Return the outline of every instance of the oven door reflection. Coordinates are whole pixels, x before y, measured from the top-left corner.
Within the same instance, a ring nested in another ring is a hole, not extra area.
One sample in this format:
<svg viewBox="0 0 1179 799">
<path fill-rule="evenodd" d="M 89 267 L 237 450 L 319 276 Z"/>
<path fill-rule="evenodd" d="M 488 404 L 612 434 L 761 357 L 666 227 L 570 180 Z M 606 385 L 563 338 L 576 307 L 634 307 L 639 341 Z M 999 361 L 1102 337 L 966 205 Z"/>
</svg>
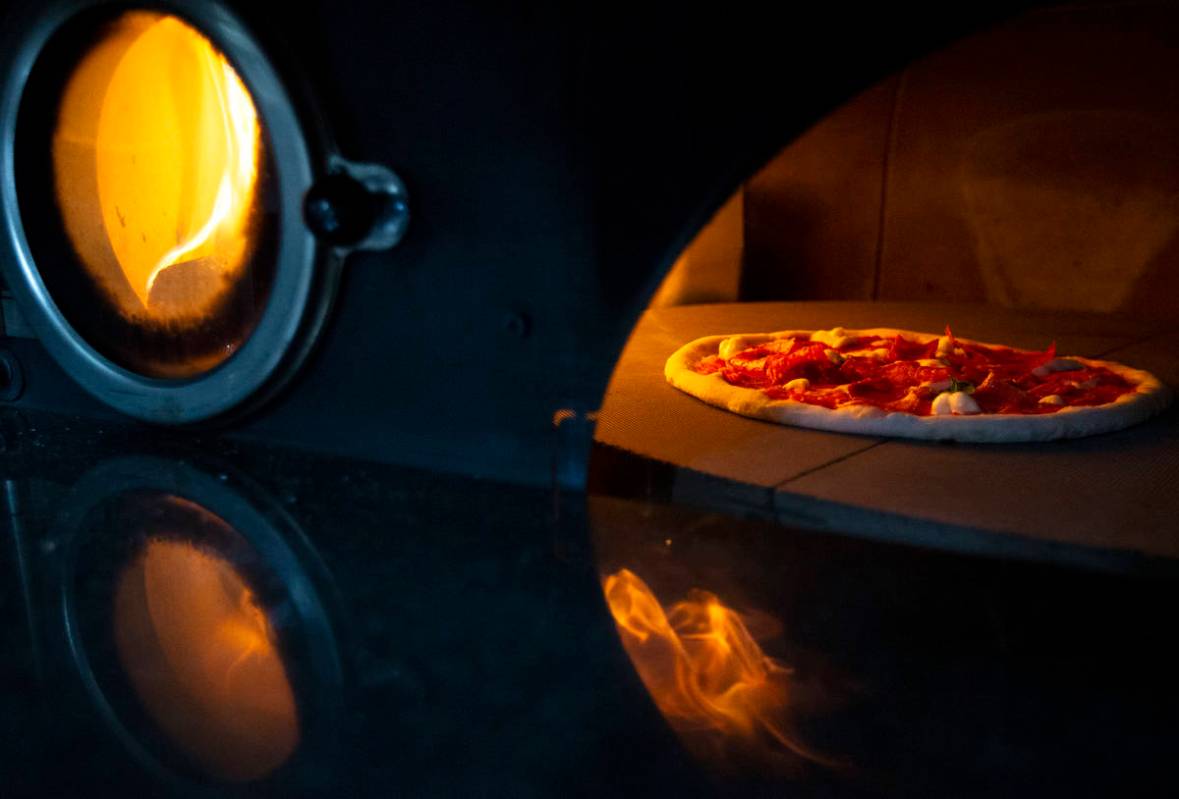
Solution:
<svg viewBox="0 0 1179 799">
<path fill-rule="evenodd" d="M 288 760 L 299 743 L 299 723 L 291 684 L 269 620 L 255 592 L 229 560 L 162 528 L 145 541 L 140 554 L 124 568 L 117 582 L 114 605 L 114 634 L 119 661 L 145 709 L 172 741 L 208 774 L 232 782 L 263 778 Z M 200 508 L 176 497 L 157 497 L 161 506 L 212 516 Z M 210 523 L 224 523 L 213 516 Z"/>
<path fill-rule="evenodd" d="M 158 777 L 195 787 L 240 784 L 280 786 L 298 778 L 322 752 L 341 683 L 332 627 L 318 588 L 307 568 L 316 562 L 306 546 L 293 524 L 262 496 L 245 497 L 227 474 L 207 475 L 174 462 L 126 458 L 100 467 L 80 482 L 68 518 L 71 529 L 61 585 L 69 648 L 86 690 L 106 723 L 139 762 Z"/>
</svg>

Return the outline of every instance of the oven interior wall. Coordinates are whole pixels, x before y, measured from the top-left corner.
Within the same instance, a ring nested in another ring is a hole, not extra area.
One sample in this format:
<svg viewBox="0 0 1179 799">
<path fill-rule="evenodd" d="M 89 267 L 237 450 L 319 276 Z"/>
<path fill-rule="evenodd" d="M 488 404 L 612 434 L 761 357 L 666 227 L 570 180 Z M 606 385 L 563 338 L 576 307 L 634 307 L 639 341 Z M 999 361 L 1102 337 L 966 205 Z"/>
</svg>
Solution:
<svg viewBox="0 0 1179 799">
<path fill-rule="evenodd" d="M 1179 9 L 1168 3 L 1079 5 L 1037 10 L 951 45 L 871 87 L 811 128 L 745 183 L 731 202 L 687 251 L 657 297 L 657 305 L 730 300 L 842 299 L 847 300 L 982 302 L 1010 308 L 1125 313 L 1167 318 L 1179 311 L 1179 87 L 1172 77 L 1179 71 Z"/>
</svg>

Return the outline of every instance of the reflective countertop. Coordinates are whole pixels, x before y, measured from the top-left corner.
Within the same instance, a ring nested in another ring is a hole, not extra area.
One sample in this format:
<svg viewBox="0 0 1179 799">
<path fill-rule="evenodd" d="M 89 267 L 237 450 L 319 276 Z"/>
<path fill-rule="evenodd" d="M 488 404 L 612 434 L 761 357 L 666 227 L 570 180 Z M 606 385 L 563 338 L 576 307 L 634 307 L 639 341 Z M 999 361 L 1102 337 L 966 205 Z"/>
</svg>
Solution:
<svg viewBox="0 0 1179 799">
<path fill-rule="evenodd" d="M 585 496 L 320 456 L 258 444 L 5 410 L 0 415 L 3 518 L 0 553 L 0 796 L 571 796 L 575 795 L 1004 796 L 1171 794 L 1179 780 L 1169 768 L 1179 710 L 1170 634 L 1178 569 L 1165 559 L 1076 565 L 983 558 L 800 529 L 644 498 Z"/>
</svg>

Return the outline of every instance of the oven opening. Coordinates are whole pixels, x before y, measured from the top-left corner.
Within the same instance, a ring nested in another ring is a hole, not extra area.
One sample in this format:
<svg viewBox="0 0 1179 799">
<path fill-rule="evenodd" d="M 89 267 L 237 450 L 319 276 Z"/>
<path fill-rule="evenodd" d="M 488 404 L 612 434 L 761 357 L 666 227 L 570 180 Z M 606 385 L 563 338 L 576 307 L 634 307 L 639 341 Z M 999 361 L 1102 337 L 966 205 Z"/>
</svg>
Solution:
<svg viewBox="0 0 1179 799">
<path fill-rule="evenodd" d="M 1167 397 L 1179 384 L 1179 123 L 1169 76 L 1179 64 L 1167 38 L 1179 29 L 1179 12 L 1161 5 L 1040 9 L 966 38 L 905 67 L 837 108 L 747 177 L 673 261 L 620 357 L 598 415 L 588 480 L 600 579 L 624 646 L 655 704 L 684 739 L 759 773 L 777 768 L 776 759 L 846 777 L 876 741 L 830 745 L 799 719 L 824 704 L 807 691 L 831 677 L 819 694 L 849 696 L 838 684 L 868 686 L 878 665 L 851 657 L 857 642 L 834 644 L 822 618 L 855 626 L 864 614 L 839 604 L 852 594 L 923 624 L 960 600 L 959 588 L 944 584 L 899 610 L 903 589 L 824 591 L 806 567 L 827 568 L 806 553 L 805 537 L 829 535 L 868 543 L 856 573 L 876 580 L 875 558 L 920 561 L 909 547 L 975 557 L 1134 568 L 1145 556 L 1173 556 L 1174 470 L 1179 434 Z M 853 357 L 884 358 L 884 334 L 854 345 L 852 331 L 878 328 L 931 334 L 912 369 L 945 370 L 960 338 L 1027 352 L 1028 381 L 1002 377 L 1010 405 L 986 409 L 985 377 L 931 374 L 925 416 L 935 416 L 936 394 L 961 394 L 945 415 L 956 421 L 980 413 L 1050 419 L 1064 403 L 1106 384 L 1092 375 L 1071 384 L 1054 370 L 1082 370 L 1075 358 L 1113 362 L 1157 377 L 1160 400 L 1130 423 L 1084 435 L 1019 439 L 920 439 L 885 431 L 776 422 L 671 385 L 665 369 L 676 350 L 707 336 L 730 342 L 731 353 L 752 352 L 745 364 L 716 352 L 724 389 L 753 387 L 783 401 L 822 388 L 821 377 Z M 738 337 L 777 331 L 829 331 L 780 351 L 785 358 L 813 344 L 818 361 L 810 377 L 761 365 L 778 351 Z M 953 649 L 932 625 L 918 645 L 940 656 Z M 794 581 L 816 592 L 810 609 Z"/>
<path fill-rule="evenodd" d="M 55 191 L 70 241 L 90 279 L 98 283 L 121 316 L 144 325 L 192 325 L 209 314 L 247 267 L 256 244 L 255 219 L 261 140 L 257 113 L 249 93 L 232 66 L 207 38 L 176 17 L 144 12 L 130 12 L 117 19 L 75 68 L 63 94 L 53 140 Z"/>
<path fill-rule="evenodd" d="M 4 120 L 12 128 L 12 204 L 19 212 L 13 245 L 22 270 L 11 275 L 39 337 L 60 339 L 55 349 L 76 378 L 111 402 L 143 415 L 154 395 L 148 381 L 166 381 L 176 387 L 214 374 L 260 332 L 287 321 L 265 322 L 272 294 L 285 292 L 282 316 L 298 317 L 304 289 L 284 289 L 283 270 L 297 273 L 311 244 L 294 245 L 306 232 L 282 221 L 310 183 L 301 133 L 273 73 L 247 37 L 215 12 L 199 21 L 157 11 L 116 11 L 97 5 L 72 14 L 45 12 L 54 25 L 44 39 L 29 36 L 26 46 L 32 57 L 27 80 L 7 88 L 20 96 L 17 112 Z M 251 384 L 266 381 L 252 358 L 239 358 Z M 272 139 L 277 124 L 284 140 Z"/>
<path fill-rule="evenodd" d="M 258 326 L 277 279 L 280 243 L 278 171 L 266 118 L 238 66 L 197 24 L 170 14 L 136 9 L 113 14 L 101 8 L 80 13 L 60 26 L 42 48 L 23 93 L 14 146 L 17 198 L 36 273 L 51 301 L 32 311 L 62 322 L 99 355 L 141 377 L 179 381 L 207 375 L 240 351 Z"/>
</svg>

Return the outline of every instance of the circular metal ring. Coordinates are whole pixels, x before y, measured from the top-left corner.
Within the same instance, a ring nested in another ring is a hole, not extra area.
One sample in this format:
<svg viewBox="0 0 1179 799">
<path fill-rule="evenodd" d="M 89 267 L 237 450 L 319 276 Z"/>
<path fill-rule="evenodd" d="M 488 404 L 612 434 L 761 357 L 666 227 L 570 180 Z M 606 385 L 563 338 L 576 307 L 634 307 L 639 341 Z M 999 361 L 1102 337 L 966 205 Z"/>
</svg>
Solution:
<svg viewBox="0 0 1179 799">
<path fill-rule="evenodd" d="M 328 156 L 313 157 L 300 120 L 282 81 L 241 20 L 219 3 L 206 0 L 170 0 L 146 4 L 150 9 L 179 16 L 207 37 L 233 65 L 250 92 L 268 136 L 277 185 L 277 253 L 272 289 L 255 327 L 232 357 L 208 371 L 187 379 L 159 379 L 135 373 L 103 356 L 74 329 L 56 304 L 40 274 L 21 217 L 15 148 L 21 105 L 27 83 L 47 44 L 62 28 L 83 13 L 100 9 L 116 12 L 144 7 L 113 5 L 98 0 L 62 0 L 39 5 L 25 24 L 10 25 L 9 36 L 20 37 L 1 50 L 9 56 L 0 68 L 4 83 L 0 90 L 0 198 L 4 241 L 9 257 L 2 258 L 6 280 L 39 339 L 59 363 L 88 392 L 114 408 L 145 421 L 180 425 L 217 418 L 253 405 L 276 391 L 299 366 L 326 316 L 338 275 L 339 258 L 319 246 L 303 221 L 302 200 Z"/>
</svg>

